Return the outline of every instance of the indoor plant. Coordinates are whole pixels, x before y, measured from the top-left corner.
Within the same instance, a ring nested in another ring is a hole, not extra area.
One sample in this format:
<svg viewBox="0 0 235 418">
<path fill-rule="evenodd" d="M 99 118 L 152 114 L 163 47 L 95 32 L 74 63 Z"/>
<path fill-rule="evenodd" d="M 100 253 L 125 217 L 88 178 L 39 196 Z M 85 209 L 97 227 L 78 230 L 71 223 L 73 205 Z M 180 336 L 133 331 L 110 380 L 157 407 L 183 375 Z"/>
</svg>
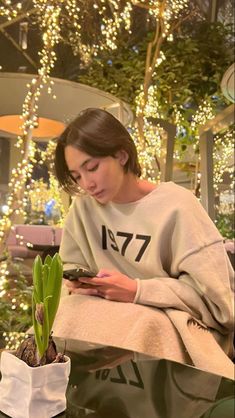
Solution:
<svg viewBox="0 0 235 418">
<path fill-rule="evenodd" d="M 0 410 L 14 418 L 49 418 L 65 410 L 66 406 L 66 401 L 65 394 L 68 382 L 68 378 L 70 371 L 70 359 L 66 356 L 57 352 L 55 343 L 52 337 L 52 328 L 59 303 L 61 291 L 63 271 L 61 259 L 57 253 L 53 257 L 47 256 L 43 264 L 39 255 L 35 258 L 33 268 L 33 280 L 32 311 L 34 335 L 26 339 L 15 352 L 3 351 L 1 358 L 1 367 L 2 379 L 0 383 Z"/>
</svg>

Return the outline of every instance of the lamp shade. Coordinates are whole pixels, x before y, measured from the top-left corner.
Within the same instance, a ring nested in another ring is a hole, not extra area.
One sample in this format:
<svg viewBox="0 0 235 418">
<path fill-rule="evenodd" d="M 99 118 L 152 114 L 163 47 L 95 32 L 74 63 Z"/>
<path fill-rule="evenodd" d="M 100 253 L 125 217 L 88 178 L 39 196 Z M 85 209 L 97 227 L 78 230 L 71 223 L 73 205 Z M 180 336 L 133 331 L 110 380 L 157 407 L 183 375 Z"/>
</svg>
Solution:
<svg viewBox="0 0 235 418">
<path fill-rule="evenodd" d="M 233 63 L 225 72 L 221 82 L 221 89 L 224 95 L 229 101 L 234 103 L 235 101 L 235 88 L 234 84 L 235 74 L 235 63 Z"/>
<path fill-rule="evenodd" d="M 39 117 L 37 122 L 32 134 L 34 138 L 40 139 L 42 141 L 50 137 L 56 137 L 60 135 L 63 131 L 65 129 L 65 125 L 61 122 L 46 118 Z M 7 115 L 5 116 L 0 116 L 0 130 L 5 134 L 22 135 L 22 120 L 20 115 Z"/>
<path fill-rule="evenodd" d="M 73 119 L 83 110 L 90 107 L 95 107 L 107 110 L 116 117 L 126 126 L 132 122 L 133 116 L 131 111 L 128 105 L 116 97 L 99 89 L 95 88 L 71 81 L 55 78 L 49 78 L 52 83 L 52 93 L 49 94 L 47 86 L 43 86 L 38 102 L 38 109 L 37 113 L 39 126 L 35 130 L 33 135 L 34 139 L 38 139 L 42 138 L 46 139 L 48 134 L 48 140 L 62 131 L 64 126 L 68 124 Z M 16 116 L 22 115 L 22 107 L 29 88 L 28 86 L 37 75 L 18 73 L 0 73 L 0 90 L 2 99 L 0 102 L 0 118 L 2 119 L 0 125 L 0 135 L 11 137 L 20 133 L 20 125 L 19 120 Z"/>
</svg>

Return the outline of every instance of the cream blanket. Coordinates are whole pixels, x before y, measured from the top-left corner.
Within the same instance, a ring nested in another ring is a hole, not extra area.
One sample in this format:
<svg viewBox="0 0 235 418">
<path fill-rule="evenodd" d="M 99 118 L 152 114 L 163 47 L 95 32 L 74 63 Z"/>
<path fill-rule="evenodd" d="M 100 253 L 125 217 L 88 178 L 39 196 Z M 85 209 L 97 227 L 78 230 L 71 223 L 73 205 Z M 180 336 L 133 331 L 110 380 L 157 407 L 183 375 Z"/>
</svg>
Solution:
<svg viewBox="0 0 235 418">
<path fill-rule="evenodd" d="M 159 309 L 136 304 L 110 301 L 96 297 L 80 295 L 76 294 L 62 297 L 53 328 L 53 335 L 58 337 L 75 339 L 111 346 L 115 346 L 156 357 L 160 359 L 166 359 L 193 366 L 206 371 L 234 379 L 234 364 L 225 353 L 229 351 L 225 344 L 222 349 L 210 331 L 199 321 L 192 318 L 188 313 L 173 309 Z"/>
</svg>

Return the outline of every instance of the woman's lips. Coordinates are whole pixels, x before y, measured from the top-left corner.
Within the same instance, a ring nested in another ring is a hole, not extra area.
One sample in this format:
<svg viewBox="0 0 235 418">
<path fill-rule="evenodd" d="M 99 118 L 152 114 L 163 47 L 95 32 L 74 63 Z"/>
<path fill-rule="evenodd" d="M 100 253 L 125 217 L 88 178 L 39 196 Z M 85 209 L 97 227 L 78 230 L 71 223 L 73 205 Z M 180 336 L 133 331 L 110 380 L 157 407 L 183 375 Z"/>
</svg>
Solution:
<svg viewBox="0 0 235 418">
<path fill-rule="evenodd" d="M 101 196 L 103 192 L 103 189 L 102 191 L 92 194 L 92 197 L 96 197 L 96 198 Z"/>
</svg>

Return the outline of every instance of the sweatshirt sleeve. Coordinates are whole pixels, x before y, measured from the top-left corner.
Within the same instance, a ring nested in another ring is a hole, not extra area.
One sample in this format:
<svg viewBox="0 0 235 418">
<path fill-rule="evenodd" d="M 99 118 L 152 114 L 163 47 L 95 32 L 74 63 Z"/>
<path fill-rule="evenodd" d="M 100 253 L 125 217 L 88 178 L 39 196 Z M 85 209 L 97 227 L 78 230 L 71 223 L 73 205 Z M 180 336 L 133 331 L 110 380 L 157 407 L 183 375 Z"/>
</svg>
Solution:
<svg viewBox="0 0 235 418">
<path fill-rule="evenodd" d="M 232 296 L 233 284 L 233 270 L 228 258 L 222 242 L 217 242 L 210 245 L 206 246 L 182 259 L 178 266 L 180 273 L 179 278 L 161 277 L 145 280 L 141 280 L 137 279 L 138 283 L 136 296 L 134 302 L 140 304 L 154 306 L 160 308 L 174 308 L 179 310 L 186 311 L 209 327 L 213 328 L 224 334 L 233 329 L 233 300 Z"/>
<path fill-rule="evenodd" d="M 89 268 L 83 255 L 82 252 L 79 247 L 78 244 L 69 230 L 65 224 L 63 231 L 61 243 L 59 253 L 64 265 L 64 270 L 72 269 L 75 268 L 79 267 L 86 268 L 90 269 Z"/>
</svg>

